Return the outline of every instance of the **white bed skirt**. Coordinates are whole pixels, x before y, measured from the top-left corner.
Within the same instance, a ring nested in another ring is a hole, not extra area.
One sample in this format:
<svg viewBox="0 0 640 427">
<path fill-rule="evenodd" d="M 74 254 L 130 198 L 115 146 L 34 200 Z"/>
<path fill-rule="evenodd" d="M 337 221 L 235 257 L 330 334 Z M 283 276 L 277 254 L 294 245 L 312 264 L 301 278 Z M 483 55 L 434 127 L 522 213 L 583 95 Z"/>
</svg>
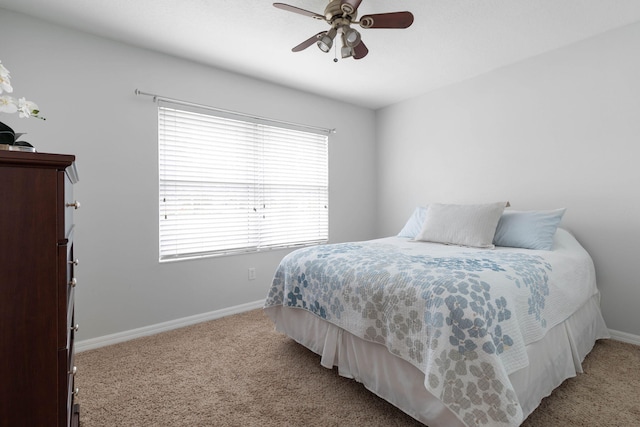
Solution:
<svg viewBox="0 0 640 427">
<path fill-rule="evenodd" d="M 366 388 L 421 422 L 433 427 L 464 427 L 463 423 L 424 387 L 424 374 L 411 364 L 390 353 L 385 346 L 363 340 L 305 310 L 276 306 L 265 308 L 265 312 L 275 323 L 276 330 L 288 336 L 321 356 L 321 365 L 330 369 L 337 365 L 339 374 L 362 383 Z M 565 322 L 550 329 L 544 338 L 527 346 L 529 366 L 515 372 L 509 376 L 517 395 L 525 418 L 538 406 L 543 398 L 547 396 L 566 379 L 582 372 L 581 363 L 593 347 L 596 340 L 610 337 L 599 308 L 599 295 L 595 295 Z"/>
</svg>

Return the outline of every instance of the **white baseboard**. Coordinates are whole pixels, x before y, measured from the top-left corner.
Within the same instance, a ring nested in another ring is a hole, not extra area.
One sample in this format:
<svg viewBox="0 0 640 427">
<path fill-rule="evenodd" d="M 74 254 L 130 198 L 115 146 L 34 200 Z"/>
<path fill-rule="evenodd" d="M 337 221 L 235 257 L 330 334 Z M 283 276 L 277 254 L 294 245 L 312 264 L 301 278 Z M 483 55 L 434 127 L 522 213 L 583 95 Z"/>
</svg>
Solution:
<svg viewBox="0 0 640 427">
<path fill-rule="evenodd" d="M 77 353 L 131 340 L 137 338 L 151 335 L 211 320 L 260 308 L 264 305 L 264 300 L 253 302 L 210 312 L 178 319 L 144 327 L 118 333 L 76 342 L 74 346 Z"/>
<path fill-rule="evenodd" d="M 609 331 L 612 339 L 619 341 L 620 341 L 637 345 L 640 345 L 640 336 L 631 334 L 610 329 Z"/>
</svg>

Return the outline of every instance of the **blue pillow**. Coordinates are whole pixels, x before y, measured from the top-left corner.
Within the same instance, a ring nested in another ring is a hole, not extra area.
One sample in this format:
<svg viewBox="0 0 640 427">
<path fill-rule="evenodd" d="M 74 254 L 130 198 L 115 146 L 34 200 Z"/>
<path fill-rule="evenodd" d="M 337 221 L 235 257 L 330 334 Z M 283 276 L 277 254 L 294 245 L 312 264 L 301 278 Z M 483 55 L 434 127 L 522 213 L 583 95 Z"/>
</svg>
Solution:
<svg viewBox="0 0 640 427">
<path fill-rule="evenodd" d="M 553 237 L 564 214 L 567 209 L 563 208 L 561 209 L 542 211 L 523 211 L 505 210 L 502 215 L 498 223 L 493 243 L 497 246 L 511 247 L 542 250 L 551 250 L 553 245 Z"/>
<path fill-rule="evenodd" d="M 420 233 L 425 220 L 426 216 L 427 207 L 417 207 L 403 228 L 397 236 L 402 237 L 414 238 Z"/>
</svg>

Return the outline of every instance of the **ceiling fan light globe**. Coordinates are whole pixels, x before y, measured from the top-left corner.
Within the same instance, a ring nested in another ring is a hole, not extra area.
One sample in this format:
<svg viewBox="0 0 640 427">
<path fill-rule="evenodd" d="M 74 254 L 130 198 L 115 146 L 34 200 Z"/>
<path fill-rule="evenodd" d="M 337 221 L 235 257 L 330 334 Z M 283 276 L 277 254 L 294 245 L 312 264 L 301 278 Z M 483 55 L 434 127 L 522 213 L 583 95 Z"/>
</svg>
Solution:
<svg viewBox="0 0 640 427">
<path fill-rule="evenodd" d="M 347 46 L 343 46 L 341 49 L 341 57 L 343 58 L 347 58 L 353 56 L 353 50 L 352 48 Z"/>
<path fill-rule="evenodd" d="M 317 43 L 317 44 L 321 51 L 325 52 L 325 53 L 329 52 L 333 44 L 333 40 L 327 36 L 325 34 Z"/>
<path fill-rule="evenodd" d="M 360 34 L 357 30 L 353 29 L 348 29 L 344 35 L 344 41 L 347 46 L 351 48 L 355 47 L 356 46 L 360 43 L 361 39 L 361 35 Z"/>
<path fill-rule="evenodd" d="M 317 44 L 320 49 L 321 50 L 326 53 L 329 52 L 333 45 L 333 41 L 337 34 L 337 28 L 333 27 L 318 40 Z"/>
</svg>

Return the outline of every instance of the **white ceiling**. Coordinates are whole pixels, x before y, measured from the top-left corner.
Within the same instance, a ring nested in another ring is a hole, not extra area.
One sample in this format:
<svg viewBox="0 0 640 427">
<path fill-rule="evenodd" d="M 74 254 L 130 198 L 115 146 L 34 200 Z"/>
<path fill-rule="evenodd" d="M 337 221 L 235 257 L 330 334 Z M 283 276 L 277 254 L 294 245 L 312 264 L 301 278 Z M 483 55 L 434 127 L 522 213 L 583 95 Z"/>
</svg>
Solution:
<svg viewBox="0 0 640 427">
<path fill-rule="evenodd" d="M 625 25 L 640 21 L 640 0 L 363 0 L 358 15 L 407 10 L 415 15 L 414 25 L 406 29 L 359 29 L 370 52 L 363 60 L 346 59 L 333 62 L 334 52 L 323 53 L 315 45 L 299 53 L 292 53 L 291 48 L 328 27 L 326 22 L 274 8 L 270 0 L 0 0 L 1 7 L 116 40 L 170 54 L 268 81 L 320 94 L 369 108 L 376 109 L 414 96 Z M 279 0 L 291 5 L 322 14 L 329 0 Z"/>
</svg>

